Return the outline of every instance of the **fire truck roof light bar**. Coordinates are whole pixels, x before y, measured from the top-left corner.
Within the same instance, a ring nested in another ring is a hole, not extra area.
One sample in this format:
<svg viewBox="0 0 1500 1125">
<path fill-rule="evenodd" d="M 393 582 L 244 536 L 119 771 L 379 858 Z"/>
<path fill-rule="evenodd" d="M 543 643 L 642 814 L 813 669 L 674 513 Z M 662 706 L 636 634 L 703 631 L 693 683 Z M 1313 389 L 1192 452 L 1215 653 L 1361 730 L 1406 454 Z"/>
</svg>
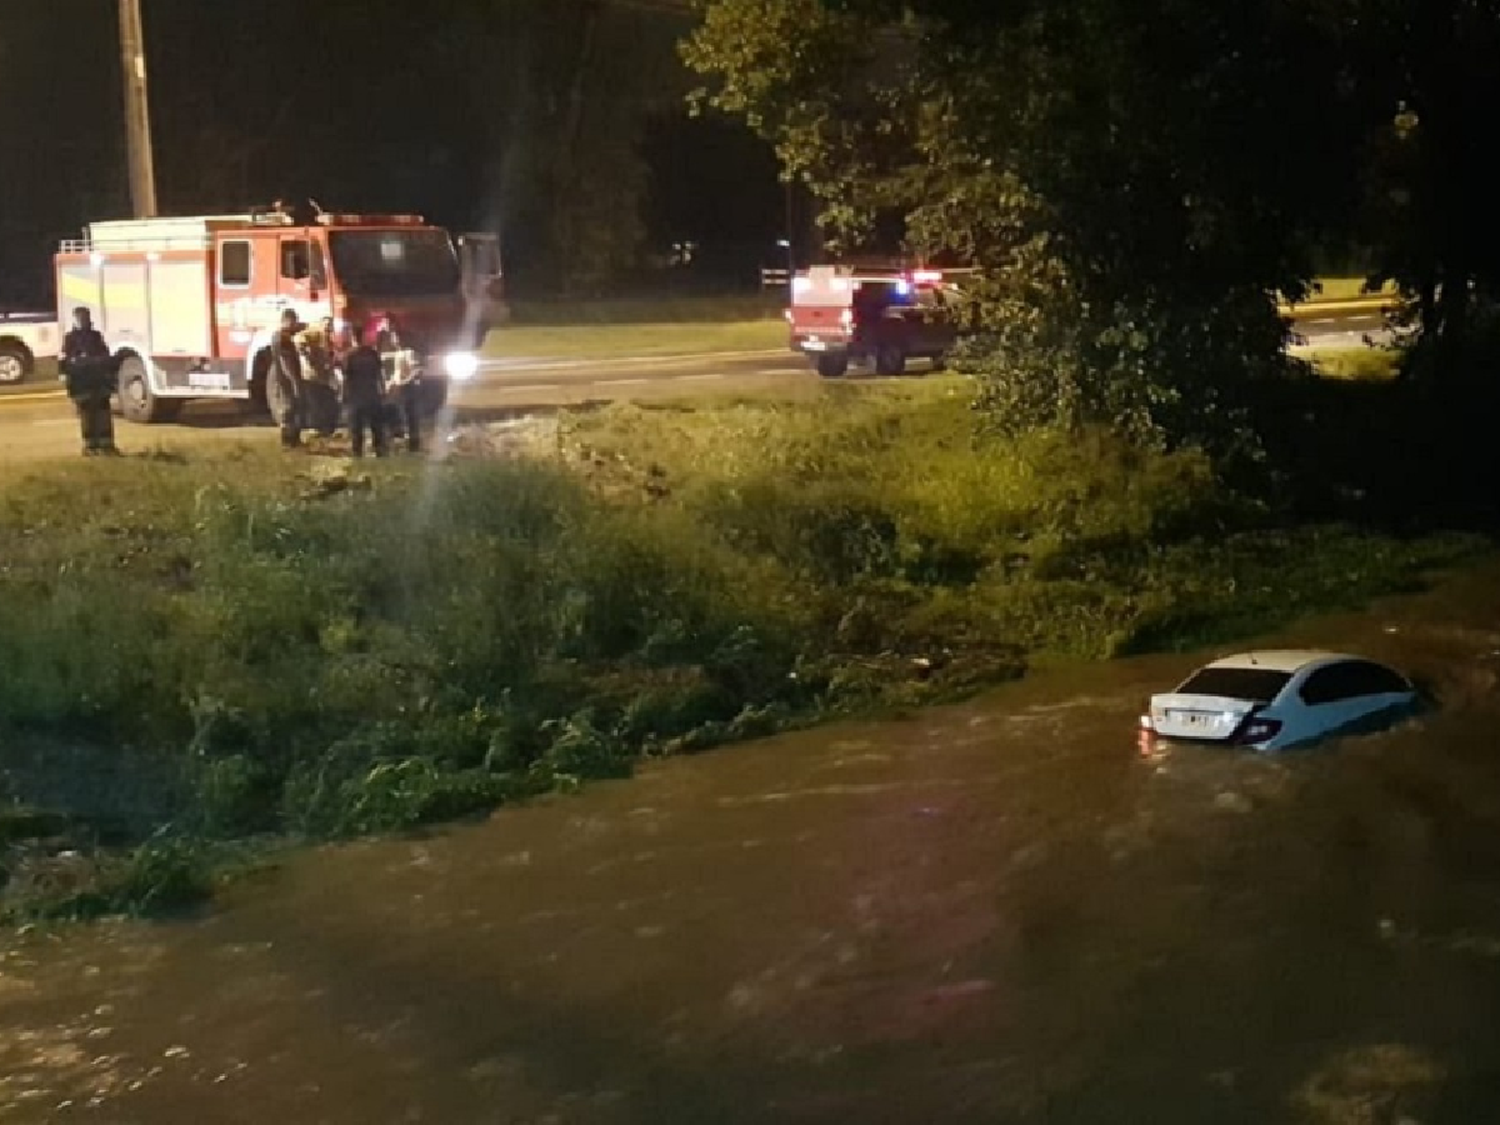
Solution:
<svg viewBox="0 0 1500 1125">
<path fill-rule="evenodd" d="M 412 214 L 330 214 L 326 213 L 318 216 L 318 224 L 326 226 L 425 226 L 424 216 Z"/>
<path fill-rule="evenodd" d="M 60 252 L 66 254 L 84 254 L 107 248 L 111 251 L 137 252 L 146 251 L 162 252 L 181 251 L 200 251 L 209 248 L 209 239 L 199 237 L 171 239 L 148 238 L 129 240 L 107 240 L 77 239 L 63 240 L 60 244 Z"/>
</svg>

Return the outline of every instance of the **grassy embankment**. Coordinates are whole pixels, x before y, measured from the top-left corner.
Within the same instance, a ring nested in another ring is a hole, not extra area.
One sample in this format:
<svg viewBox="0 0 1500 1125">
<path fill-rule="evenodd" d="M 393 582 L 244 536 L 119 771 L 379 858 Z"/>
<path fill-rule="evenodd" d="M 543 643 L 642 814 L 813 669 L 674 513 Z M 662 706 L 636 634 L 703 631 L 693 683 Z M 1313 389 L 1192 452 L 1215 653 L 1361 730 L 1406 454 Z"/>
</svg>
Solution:
<svg viewBox="0 0 1500 1125">
<path fill-rule="evenodd" d="M 1344 526 L 1291 526 L 1226 493 L 1199 456 L 1142 454 L 1101 433 L 999 445 L 977 438 L 964 394 L 955 384 L 831 388 L 817 405 L 719 404 L 570 416 L 524 457 L 425 466 L 391 463 L 335 488 L 265 451 L 55 467 L 0 485 L 0 764 L 11 812 L 0 815 L 5 913 L 22 917 L 162 907 L 206 891 L 225 848 L 250 838 L 317 839 L 405 829 L 629 770 L 639 756 L 684 753 L 848 711 L 910 705 L 1019 675 L 1041 653 L 1096 658 L 1262 632 L 1292 615 L 1356 603 L 1473 549 L 1466 539 L 1395 540 Z"/>
</svg>

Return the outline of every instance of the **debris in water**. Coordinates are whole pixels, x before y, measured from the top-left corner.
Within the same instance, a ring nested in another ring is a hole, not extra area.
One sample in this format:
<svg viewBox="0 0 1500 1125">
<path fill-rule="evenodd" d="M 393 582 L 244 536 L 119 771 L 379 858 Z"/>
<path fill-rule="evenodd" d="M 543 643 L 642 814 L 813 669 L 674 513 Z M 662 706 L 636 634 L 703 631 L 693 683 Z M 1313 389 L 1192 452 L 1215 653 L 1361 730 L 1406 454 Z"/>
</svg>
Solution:
<svg viewBox="0 0 1500 1125">
<path fill-rule="evenodd" d="M 1432 1057 L 1410 1046 L 1383 1044 L 1343 1051 L 1331 1058 L 1300 1086 L 1291 1099 L 1315 1125 L 1384 1125 L 1388 1122 L 1418 1123 L 1409 1111 L 1411 1103 L 1425 1097 L 1445 1076 L 1444 1068 Z"/>
<path fill-rule="evenodd" d="M 1229 791 L 1218 793 L 1213 804 L 1218 810 L 1243 814 L 1247 814 L 1254 811 L 1254 804 L 1250 799 L 1242 794 Z"/>
</svg>

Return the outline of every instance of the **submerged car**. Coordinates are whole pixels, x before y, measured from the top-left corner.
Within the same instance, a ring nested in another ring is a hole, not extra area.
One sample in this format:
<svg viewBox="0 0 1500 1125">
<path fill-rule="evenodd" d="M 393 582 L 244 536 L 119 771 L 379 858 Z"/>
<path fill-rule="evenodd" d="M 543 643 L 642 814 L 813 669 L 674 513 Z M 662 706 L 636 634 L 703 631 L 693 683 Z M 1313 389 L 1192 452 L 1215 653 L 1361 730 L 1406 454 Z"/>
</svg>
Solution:
<svg viewBox="0 0 1500 1125">
<path fill-rule="evenodd" d="M 1141 717 L 1142 739 L 1216 743 L 1266 751 L 1304 745 L 1342 733 L 1377 729 L 1412 713 L 1418 705 L 1418 690 L 1406 677 L 1388 667 L 1361 657 L 1329 651 L 1255 651 L 1225 658 L 1200 668 L 1173 692 L 1152 696 L 1148 714 Z"/>
</svg>

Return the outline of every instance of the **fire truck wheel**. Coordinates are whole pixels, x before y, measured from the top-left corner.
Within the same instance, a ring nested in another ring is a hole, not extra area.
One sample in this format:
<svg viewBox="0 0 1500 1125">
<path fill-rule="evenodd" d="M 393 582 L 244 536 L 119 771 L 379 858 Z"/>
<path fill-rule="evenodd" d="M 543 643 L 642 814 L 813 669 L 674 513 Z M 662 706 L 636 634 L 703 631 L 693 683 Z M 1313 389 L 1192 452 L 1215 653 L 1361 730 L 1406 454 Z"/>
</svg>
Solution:
<svg viewBox="0 0 1500 1125">
<path fill-rule="evenodd" d="M 26 379 L 33 369 L 33 359 L 30 351 L 24 345 L 17 342 L 0 343 L 0 385 L 16 384 Z"/>
<path fill-rule="evenodd" d="M 824 378 L 840 378 L 847 374 L 849 363 L 848 355 L 841 353 L 827 353 L 816 357 L 815 366 L 819 375 Z"/>
<path fill-rule="evenodd" d="M 880 376 L 899 376 L 905 373 L 906 367 L 906 356 L 904 350 L 898 345 L 885 345 L 878 349 L 875 359 L 875 373 Z"/>
<path fill-rule="evenodd" d="M 144 362 L 138 356 L 130 355 L 122 359 L 118 374 L 118 399 L 120 414 L 128 421 L 147 424 L 165 420 L 175 412 L 176 403 L 164 402 L 152 393 Z"/>
</svg>

